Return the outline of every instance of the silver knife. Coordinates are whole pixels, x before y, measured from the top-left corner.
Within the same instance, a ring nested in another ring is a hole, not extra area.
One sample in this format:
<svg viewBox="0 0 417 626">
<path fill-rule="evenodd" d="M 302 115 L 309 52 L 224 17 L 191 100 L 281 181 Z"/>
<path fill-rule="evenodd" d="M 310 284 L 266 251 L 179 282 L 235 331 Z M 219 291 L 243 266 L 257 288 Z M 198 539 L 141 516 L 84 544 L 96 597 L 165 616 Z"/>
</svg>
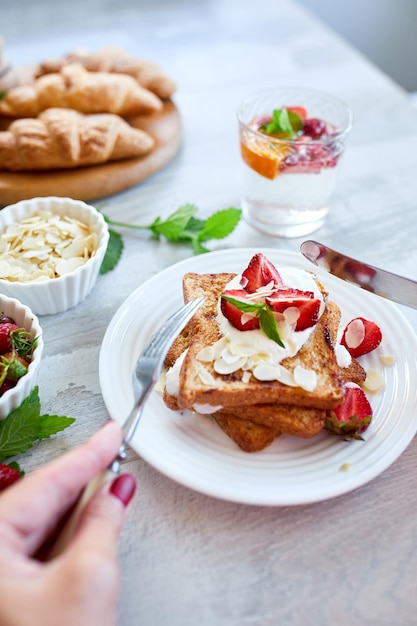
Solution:
<svg viewBox="0 0 417 626">
<path fill-rule="evenodd" d="M 417 309 L 417 281 L 410 279 L 370 265 L 332 249 L 319 242 L 308 240 L 301 244 L 300 251 L 306 258 L 317 266 L 323 268 L 333 275 L 343 280 L 380 296 L 411 308 Z"/>
</svg>

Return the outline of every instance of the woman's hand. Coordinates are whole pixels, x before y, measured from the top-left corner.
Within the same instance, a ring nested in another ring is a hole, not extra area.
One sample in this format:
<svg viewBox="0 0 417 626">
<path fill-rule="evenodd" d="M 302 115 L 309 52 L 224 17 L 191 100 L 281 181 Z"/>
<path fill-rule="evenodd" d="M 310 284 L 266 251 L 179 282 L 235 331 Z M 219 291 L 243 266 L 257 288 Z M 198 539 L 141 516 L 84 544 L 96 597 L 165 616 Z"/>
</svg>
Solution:
<svg viewBox="0 0 417 626">
<path fill-rule="evenodd" d="M 65 550 L 53 560 L 44 563 L 35 557 L 53 534 L 65 514 L 74 505 L 82 490 L 92 478 L 107 467 L 116 455 L 122 440 L 121 428 L 114 422 L 110 422 L 86 443 L 9 487 L 0 496 L 0 625 L 5 626 L 77 626 L 83 625 L 112 626 L 116 625 L 119 576 L 117 557 L 118 540 L 125 516 L 125 509 L 134 494 L 136 485 L 133 476 L 125 473 L 115 479 L 109 487 L 102 487 L 87 504 L 81 516 L 75 534 Z"/>
</svg>

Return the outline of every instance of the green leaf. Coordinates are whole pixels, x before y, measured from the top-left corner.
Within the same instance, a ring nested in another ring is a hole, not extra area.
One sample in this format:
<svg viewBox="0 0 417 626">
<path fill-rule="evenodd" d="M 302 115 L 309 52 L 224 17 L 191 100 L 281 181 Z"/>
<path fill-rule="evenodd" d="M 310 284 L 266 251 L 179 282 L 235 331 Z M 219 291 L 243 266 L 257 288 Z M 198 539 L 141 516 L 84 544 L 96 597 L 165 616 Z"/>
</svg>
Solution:
<svg viewBox="0 0 417 626">
<path fill-rule="evenodd" d="M 199 219 L 194 216 L 198 210 L 194 204 L 186 204 L 180 207 L 165 220 L 161 220 L 159 216 L 149 225 L 138 225 L 114 221 L 104 215 L 103 216 L 108 225 L 140 230 L 149 230 L 153 238 L 158 240 L 161 235 L 173 244 L 182 243 L 191 244 L 195 255 L 210 252 L 202 243 L 211 239 L 221 239 L 229 235 L 237 225 L 241 217 L 241 210 L 232 207 L 215 213 L 206 220 Z M 121 236 L 109 229 L 110 237 L 108 248 L 100 270 L 101 275 L 114 268 L 120 258 L 123 247 Z"/>
<path fill-rule="evenodd" d="M 271 121 L 260 126 L 259 129 L 263 132 L 270 135 L 277 135 L 284 139 L 288 139 L 291 140 L 295 138 L 303 127 L 303 122 L 300 116 L 284 107 L 281 109 L 277 109 L 273 110 L 272 119 Z"/>
<path fill-rule="evenodd" d="M 259 321 L 260 327 L 266 336 L 285 349 L 285 346 L 281 339 L 279 334 L 277 325 L 276 320 L 271 310 L 270 310 L 266 305 L 259 315 Z"/>
<path fill-rule="evenodd" d="M 4 99 L 6 95 L 6 94 L 5 90 L 4 92 L 0 92 L 0 100 Z"/>
<path fill-rule="evenodd" d="M 284 348 L 285 346 L 280 337 L 275 317 L 270 308 L 264 303 L 249 302 L 231 297 L 221 293 L 221 297 L 225 299 L 241 311 L 249 313 L 254 312 L 259 319 L 259 325 L 264 334 L 279 345 Z"/>
<path fill-rule="evenodd" d="M 19 380 L 23 376 L 28 372 L 27 367 L 22 364 L 19 360 L 13 358 L 9 362 L 8 370 L 7 375 L 8 380 L 15 381 Z"/>
<path fill-rule="evenodd" d="M 206 220 L 199 219 L 194 217 L 191 217 L 187 223 L 186 226 L 186 232 L 195 233 L 197 233 L 201 231 L 204 227 L 206 223 Z"/>
<path fill-rule="evenodd" d="M 25 473 L 20 466 L 16 461 L 14 461 L 9 463 L 8 462 L 8 466 L 19 471 L 19 472 L 22 478 L 25 474 Z"/>
<path fill-rule="evenodd" d="M 191 204 L 187 204 L 182 206 L 172 214 L 164 221 L 160 221 L 160 217 L 156 219 L 153 224 L 149 227 L 152 232 L 157 235 L 163 235 L 169 240 L 176 241 L 186 228 L 189 221 L 198 210 L 196 206 Z"/>
<path fill-rule="evenodd" d="M 228 236 L 235 228 L 239 222 L 242 213 L 241 209 L 231 207 L 217 212 L 212 215 L 206 220 L 205 225 L 199 234 L 199 241 L 206 241 L 210 239 L 222 239 Z"/>
<path fill-rule="evenodd" d="M 10 337 L 12 342 L 13 349 L 17 352 L 19 356 L 23 357 L 32 354 L 37 344 L 38 338 L 32 339 L 30 333 L 20 328 L 18 328 L 10 333 Z"/>
<path fill-rule="evenodd" d="M 197 237 L 192 238 L 192 245 L 194 254 L 196 255 L 203 254 L 209 252 L 207 248 L 203 246 Z"/>
<path fill-rule="evenodd" d="M 2 461 L 7 458 L 26 452 L 38 438 L 39 426 L 39 418 L 40 404 L 38 394 L 38 389 L 36 386 L 27 398 L 3 420 L 0 423 L 0 460 Z"/>
<path fill-rule="evenodd" d="M 46 438 L 62 430 L 74 422 L 74 418 L 69 418 L 58 416 L 40 415 L 40 403 L 38 391 L 38 387 L 35 387 L 21 405 L 9 413 L 5 419 L 0 421 L 0 462 L 3 462 L 7 458 L 22 454 L 32 447 L 34 443 L 40 439 Z"/>
<path fill-rule="evenodd" d="M 38 438 L 41 439 L 48 438 L 52 435 L 62 431 L 72 424 L 75 420 L 75 418 L 63 416 L 45 414 L 40 416 L 39 421 L 39 427 Z"/>
<path fill-rule="evenodd" d="M 303 128 L 304 127 L 304 123 L 302 119 L 298 114 L 293 111 L 289 110 L 287 110 L 290 123 L 294 132 L 299 133 Z"/>
<path fill-rule="evenodd" d="M 221 293 L 221 297 L 228 301 L 238 309 L 243 312 L 259 312 L 267 306 L 263 303 L 254 302 L 253 303 L 243 300 L 238 299 Z"/>
<path fill-rule="evenodd" d="M 121 257 L 124 245 L 121 235 L 115 231 L 109 228 L 109 240 L 106 252 L 100 268 L 100 274 L 104 274 L 114 269 Z"/>
</svg>

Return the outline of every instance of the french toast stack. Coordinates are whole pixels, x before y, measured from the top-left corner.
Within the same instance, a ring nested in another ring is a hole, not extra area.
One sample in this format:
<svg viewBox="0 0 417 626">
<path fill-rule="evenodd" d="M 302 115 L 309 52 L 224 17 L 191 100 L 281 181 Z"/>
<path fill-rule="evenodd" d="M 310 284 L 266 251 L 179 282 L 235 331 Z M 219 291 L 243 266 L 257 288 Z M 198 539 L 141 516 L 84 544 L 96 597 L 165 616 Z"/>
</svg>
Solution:
<svg viewBox="0 0 417 626">
<path fill-rule="evenodd" d="M 285 434 L 306 438 L 313 437 L 323 429 L 326 421 L 326 412 L 341 404 L 343 400 L 343 383 L 349 381 L 360 383 L 365 379 L 365 371 L 354 358 L 348 367 L 339 367 L 335 351 L 335 345 L 341 316 L 339 308 L 335 303 L 328 301 L 328 295 L 322 285 L 317 281 L 324 303 L 323 311 L 307 340 L 297 353 L 282 360 L 281 365 L 292 374 L 298 369 L 313 373 L 316 383 L 313 389 L 273 380 L 258 380 L 253 374 L 239 370 L 226 374 L 217 373 L 212 362 L 201 358 L 205 351 L 223 338 L 219 323 L 220 298 L 236 274 L 229 273 L 209 274 L 187 273 L 183 279 L 184 300 L 187 302 L 201 296 L 205 296 L 205 302 L 183 332 L 174 342 L 167 355 L 165 363 L 169 373 L 176 371 L 174 389 L 167 382 L 163 395 L 166 405 L 173 410 L 188 410 L 211 415 L 226 434 L 245 452 L 254 452 L 266 448 L 276 437 Z"/>
</svg>

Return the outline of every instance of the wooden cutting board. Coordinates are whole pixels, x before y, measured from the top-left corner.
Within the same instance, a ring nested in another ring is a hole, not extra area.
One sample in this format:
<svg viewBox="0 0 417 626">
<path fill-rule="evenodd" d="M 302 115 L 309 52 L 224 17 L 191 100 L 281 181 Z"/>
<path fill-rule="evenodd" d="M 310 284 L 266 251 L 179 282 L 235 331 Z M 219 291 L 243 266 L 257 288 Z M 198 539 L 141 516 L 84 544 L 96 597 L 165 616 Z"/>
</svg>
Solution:
<svg viewBox="0 0 417 626">
<path fill-rule="evenodd" d="M 177 153 L 181 144 L 182 132 L 181 118 L 178 109 L 172 101 L 168 101 L 161 112 L 150 116 L 141 116 L 127 120 L 131 125 L 146 131 L 156 139 L 156 146 L 150 154 L 143 157 L 95 166 L 66 170 L 13 173 L 0 170 L 0 206 L 5 206 L 26 199 L 43 196 L 69 197 L 86 201 L 98 199 L 119 192 L 135 185 L 146 179 L 166 165 Z"/>
</svg>

